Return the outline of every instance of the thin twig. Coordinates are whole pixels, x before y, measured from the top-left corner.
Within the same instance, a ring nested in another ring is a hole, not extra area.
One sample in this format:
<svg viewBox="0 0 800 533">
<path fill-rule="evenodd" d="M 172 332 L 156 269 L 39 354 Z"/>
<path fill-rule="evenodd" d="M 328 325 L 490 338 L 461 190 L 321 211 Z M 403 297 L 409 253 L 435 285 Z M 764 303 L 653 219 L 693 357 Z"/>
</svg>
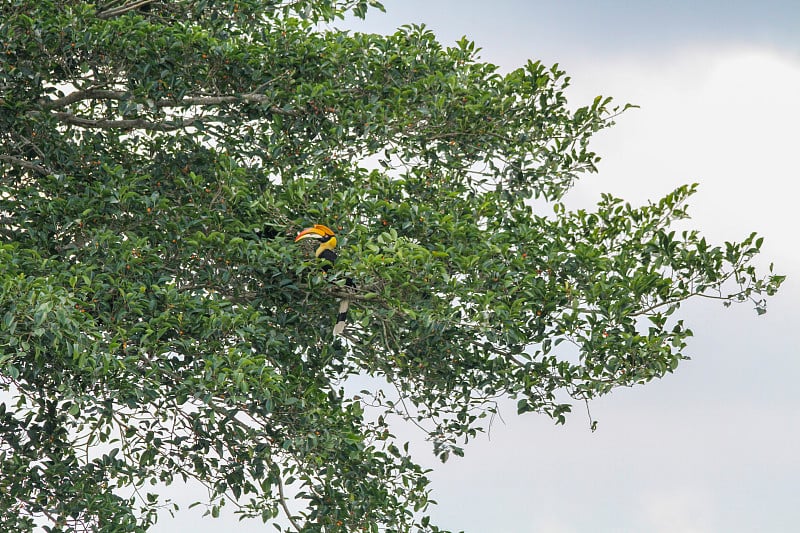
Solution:
<svg viewBox="0 0 800 533">
<path fill-rule="evenodd" d="M 596 431 L 597 424 L 593 417 L 592 417 L 589 405 L 588 398 L 584 398 L 584 400 L 590 424 L 590 427 L 592 432 Z"/>
<path fill-rule="evenodd" d="M 284 511 L 289 521 L 297 532 L 299 533 L 303 530 L 298 523 L 294 519 L 287 506 L 282 481 L 279 474 L 277 477 L 277 483 L 280 500 L 280 504 Z"/>
</svg>

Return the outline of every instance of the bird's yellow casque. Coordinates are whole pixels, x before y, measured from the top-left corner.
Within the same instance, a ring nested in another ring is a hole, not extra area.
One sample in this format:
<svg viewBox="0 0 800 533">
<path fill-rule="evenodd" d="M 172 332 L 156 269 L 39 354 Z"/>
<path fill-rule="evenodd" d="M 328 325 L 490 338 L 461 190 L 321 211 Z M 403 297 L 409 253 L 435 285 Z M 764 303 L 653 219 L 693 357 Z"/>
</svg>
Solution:
<svg viewBox="0 0 800 533">
<path fill-rule="evenodd" d="M 313 226 L 302 230 L 295 238 L 295 242 L 306 239 L 313 239 L 319 241 L 319 244 L 315 251 L 316 257 L 326 261 L 322 266 L 323 271 L 327 272 L 332 267 L 336 260 L 337 256 L 335 249 L 337 245 L 337 240 L 333 231 L 325 225 L 319 224 Z M 345 329 L 348 308 L 350 301 L 346 298 L 341 298 L 339 305 L 339 309 L 336 323 L 333 329 L 334 335 L 341 335 Z M 346 278 L 346 286 L 351 287 L 355 287 L 353 282 L 350 278 Z"/>
<path fill-rule="evenodd" d="M 313 226 L 305 229 L 300 232 L 295 239 L 295 242 L 305 239 L 314 239 L 319 241 L 320 243 L 315 252 L 316 257 L 329 260 L 331 264 L 335 263 L 336 255 L 335 248 L 337 244 L 337 240 L 333 231 L 325 225 L 319 224 Z M 327 271 L 331 265 L 326 265 L 322 268 Z"/>
</svg>

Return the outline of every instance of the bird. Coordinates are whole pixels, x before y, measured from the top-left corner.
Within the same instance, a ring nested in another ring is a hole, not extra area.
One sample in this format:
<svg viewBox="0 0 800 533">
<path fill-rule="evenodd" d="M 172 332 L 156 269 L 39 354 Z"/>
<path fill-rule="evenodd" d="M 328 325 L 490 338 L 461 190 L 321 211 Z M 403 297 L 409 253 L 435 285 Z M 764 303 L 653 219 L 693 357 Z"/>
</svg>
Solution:
<svg viewBox="0 0 800 533">
<path fill-rule="evenodd" d="M 295 243 L 305 239 L 314 239 L 320 242 L 315 251 L 315 256 L 324 261 L 321 267 L 326 274 L 332 267 L 335 263 L 337 256 L 335 249 L 337 245 L 337 239 L 334 232 L 327 226 L 320 224 L 314 224 L 313 226 L 306 228 L 299 232 L 295 239 Z M 348 310 L 350 302 L 348 298 L 342 298 L 339 303 L 339 307 L 337 319 L 333 329 L 334 336 L 339 336 L 343 334 L 346 324 Z M 345 286 L 351 288 L 355 288 L 355 284 L 351 278 L 347 277 L 345 280 Z"/>
</svg>

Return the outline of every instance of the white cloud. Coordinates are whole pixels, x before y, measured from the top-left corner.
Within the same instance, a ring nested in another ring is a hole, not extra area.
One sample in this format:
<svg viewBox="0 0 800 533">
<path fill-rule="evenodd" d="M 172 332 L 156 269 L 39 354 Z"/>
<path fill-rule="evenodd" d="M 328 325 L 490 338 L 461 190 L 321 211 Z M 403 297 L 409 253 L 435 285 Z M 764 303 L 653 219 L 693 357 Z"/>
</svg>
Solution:
<svg viewBox="0 0 800 533">
<path fill-rule="evenodd" d="M 800 140 L 800 59 L 773 50 L 746 48 L 720 49 L 684 49 L 666 62 L 655 63 L 643 57 L 625 59 L 615 63 L 578 64 L 572 70 L 574 85 L 570 95 L 574 102 L 588 101 L 597 93 L 609 94 L 620 102 L 630 102 L 642 106 L 623 115 L 615 127 L 598 135 L 594 148 L 603 157 L 599 176 L 590 177 L 579 183 L 571 200 L 583 205 L 593 203 L 601 191 L 608 191 L 636 202 L 657 198 L 681 183 L 700 182 L 699 194 L 691 202 L 695 225 L 715 239 L 737 239 L 753 230 L 766 235 L 765 249 L 774 259 L 800 266 L 800 247 L 795 246 L 796 210 L 800 179 L 797 162 Z"/>
<path fill-rule="evenodd" d="M 714 512 L 713 505 L 713 499 L 706 491 L 698 489 L 697 485 L 684 485 L 649 491 L 641 495 L 637 508 L 642 517 L 642 531 L 647 531 L 653 533 L 710 533 L 717 530 L 713 526 L 712 516 Z"/>
</svg>

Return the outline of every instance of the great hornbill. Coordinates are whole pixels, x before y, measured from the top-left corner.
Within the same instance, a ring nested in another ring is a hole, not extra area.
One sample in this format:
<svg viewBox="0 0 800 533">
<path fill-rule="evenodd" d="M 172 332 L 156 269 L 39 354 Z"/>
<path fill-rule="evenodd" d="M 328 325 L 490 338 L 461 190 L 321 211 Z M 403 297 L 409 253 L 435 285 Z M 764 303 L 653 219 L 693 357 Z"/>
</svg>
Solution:
<svg viewBox="0 0 800 533">
<path fill-rule="evenodd" d="M 295 242 L 308 238 L 318 240 L 319 244 L 315 252 L 316 257 L 323 260 L 322 270 L 327 273 L 334 264 L 336 260 L 337 256 L 335 249 L 337 245 L 337 240 L 333 231 L 325 225 L 317 224 L 313 226 L 302 230 L 296 237 Z M 337 320 L 333 329 L 333 334 L 338 336 L 342 334 L 346 325 L 347 313 L 350 301 L 345 297 L 340 300 Z M 355 288 L 355 284 L 351 278 L 347 277 L 345 280 L 345 286 L 351 288 Z"/>
</svg>

